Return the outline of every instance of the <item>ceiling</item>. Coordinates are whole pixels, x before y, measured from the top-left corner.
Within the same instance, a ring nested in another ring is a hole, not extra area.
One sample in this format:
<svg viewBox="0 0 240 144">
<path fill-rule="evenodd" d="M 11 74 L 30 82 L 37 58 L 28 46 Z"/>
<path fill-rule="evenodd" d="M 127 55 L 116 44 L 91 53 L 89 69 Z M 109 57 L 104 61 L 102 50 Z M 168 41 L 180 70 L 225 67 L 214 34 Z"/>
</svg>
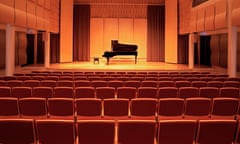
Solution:
<svg viewBox="0 0 240 144">
<path fill-rule="evenodd" d="M 164 4 L 165 0 L 74 0 L 74 3 L 77 4 L 130 4 L 137 5 L 135 4 L 139 5 L 138 4 L 142 5 L 143 4 L 153 5 L 162 4 L 160 5 Z"/>
</svg>

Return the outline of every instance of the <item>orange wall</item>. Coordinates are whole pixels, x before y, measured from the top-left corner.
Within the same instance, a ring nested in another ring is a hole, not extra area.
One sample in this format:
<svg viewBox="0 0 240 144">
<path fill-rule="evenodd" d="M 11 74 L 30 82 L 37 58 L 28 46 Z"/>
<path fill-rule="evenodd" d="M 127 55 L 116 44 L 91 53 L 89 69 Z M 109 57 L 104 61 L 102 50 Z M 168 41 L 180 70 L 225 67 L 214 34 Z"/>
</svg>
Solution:
<svg viewBox="0 0 240 144">
<path fill-rule="evenodd" d="M 90 57 L 92 57 L 96 56 L 101 57 L 104 52 L 104 51 L 108 51 L 111 50 L 111 40 L 119 40 L 120 43 L 130 44 L 134 44 L 138 45 L 138 58 L 146 58 L 146 46 L 147 24 L 147 20 L 142 18 L 135 19 L 131 18 L 91 18 L 91 23 L 90 42 Z"/>
</svg>

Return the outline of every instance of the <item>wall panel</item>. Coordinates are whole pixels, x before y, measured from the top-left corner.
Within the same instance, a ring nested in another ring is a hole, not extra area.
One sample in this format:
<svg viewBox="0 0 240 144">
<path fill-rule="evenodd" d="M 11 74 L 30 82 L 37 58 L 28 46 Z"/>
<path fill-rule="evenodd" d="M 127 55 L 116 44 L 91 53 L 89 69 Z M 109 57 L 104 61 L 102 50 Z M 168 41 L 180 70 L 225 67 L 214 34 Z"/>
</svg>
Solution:
<svg viewBox="0 0 240 144">
<path fill-rule="evenodd" d="M 219 0 L 221 1 L 217 1 L 215 4 L 216 11 L 215 15 L 216 13 L 215 18 L 215 28 L 218 29 L 227 28 L 227 11 L 226 0 Z"/>
<path fill-rule="evenodd" d="M 131 18 L 120 18 L 119 21 L 119 42 L 124 43 L 132 43 L 133 41 L 133 35 L 134 31 L 133 26 L 134 22 L 133 24 L 133 19 Z"/>
<path fill-rule="evenodd" d="M 197 25 L 197 31 L 200 32 L 205 30 L 205 10 L 203 7 L 202 9 L 198 9 L 198 10 L 197 14 L 198 12 L 197 16 L 198 14 Z"/>
<path fill-rule="evenodd" d="M 43 7 L 42 7 L 38 5 L 36 7 L 36 17 L 37 15 L 36 20 L 37 28 L 41 30 L 45 29 L 44 28 L 44 21 L 43 16 L 44 14 Z"/>
<path fill-rule="evenodd" d="M 15 25 L 22 26 L 26 26 L 27 22 L 27 15 L 26 11 L 27 13 L 27 7 L 26 7 L 27 5 L 27 1 L 25 0 L 18 1 L 20 0 L 16 1 L 15 2 Z"/>
<path fill-rule="evenodd" d="M 90 33 L 90 56 L 91 58 L 95 56 L 100 57 L 102 57 L 102 55 L 105 50 L 103 46 L 103 41 L 104 39 L 103 34 L 104 36 L 103 31 L 103 19 L 101 18 L 92 18 L 90 23 L 91 23 L 90 26 L 91 24 Z"/>
<path fill-rule="evenodd" d="M 211 6 L 207 6 L 205 9 L 205 30 L 214 30 L 215 26 L 214 24 L 215 12 L 215 6 L 213 5 L 209 5 Z"/>
<path fill-rule="evenodd" d="M 232 14 L 232 24 L 235 26 L 240 26 L 240 0 L 233 0 L 233 2 L 232 9 L 233 7 Z"/>
<path fill-rule="evenodd" d="M 110 51 L 108 50 L 111 50 L 111 40 L 118 40 L 119 25 L 118 20 L 119 19 L 113 18 L 105 18 L 104 20 L 104 24 L 103 28 L 104 32 L 104 44 L 103 42 L 104 51 L 106 50 Z"/>
<path fill-rule="evenodd" d="M 192 9 L 191 12 L 191 17 L 190 24 L 190 28 L 191 32 L 196 32 L 197 30 L 197 10 L 196 9 Z"/>
<path fill-rule="evenodd" d="M 138 45 L 138 58 L 146 59 L 146 55 L 147 51 L 146 49 L 147 45 L 147 20 L 145 19 L 134 19 L 134 34 L 133 38 L 134 38 L 133 42 L 137 45 Z"/>
<path fill-rule="evenodd" d="M 5 24 L 13 24 L 14 22 L 14 8 L 7 5 L 1 4 L 0 2 L 0 23 Z"/>
<path fill-rule="evenodd" d="M 36 28 L 36 6 L 35 2 L 33 2 L 29 0 L 27 2 L 27 26 L 32 28 Z"/>
</svg>

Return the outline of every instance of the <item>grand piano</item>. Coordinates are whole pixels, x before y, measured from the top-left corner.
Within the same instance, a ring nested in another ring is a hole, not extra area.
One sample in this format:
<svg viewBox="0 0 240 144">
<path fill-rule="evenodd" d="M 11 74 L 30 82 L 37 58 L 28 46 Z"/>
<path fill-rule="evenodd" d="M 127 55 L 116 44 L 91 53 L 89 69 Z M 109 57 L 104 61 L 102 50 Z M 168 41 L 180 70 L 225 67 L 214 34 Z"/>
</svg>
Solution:
<svg viewBox="0 0 240 144">
<path fill-rule="evenodd" d="M 109 62 L 110 58 L 111 58 L 118 55 L 134 55 L 135 57 L 135 65 L 137 62 L 137 57 L 138 53 L 137 50 L 138 46 L 136 45 L 124 44 L 118 43 L 118 40 L 111 40 L 111 45 L 112 51 L 105 51 L 103 55 L 101 56 L 104 57 L 107 59 L 107 64 L 109 64 Z"/>
</svg>

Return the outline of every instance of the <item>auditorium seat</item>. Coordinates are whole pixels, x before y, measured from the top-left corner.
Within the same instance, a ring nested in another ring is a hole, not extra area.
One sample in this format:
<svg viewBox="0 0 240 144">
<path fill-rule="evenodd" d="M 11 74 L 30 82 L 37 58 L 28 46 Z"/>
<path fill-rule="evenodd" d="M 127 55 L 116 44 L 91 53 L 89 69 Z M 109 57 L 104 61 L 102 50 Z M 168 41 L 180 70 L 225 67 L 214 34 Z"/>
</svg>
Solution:
<svg viewBox="0 0 240 144">
<path fill-rule="evenodd" d="M 46 87 L 40 86 L 38 87 L 33 87 L 32 90 L 32 97 L 49 98 L 53 97 L 53 88 L 51 87 Z"/>
<path fill-rule="evenodd" d="M 240 82 L 238 81 L 224 81 L 224 87 L 233 87 L 240 88 Z"/>
<path fill-rule="evenodd" d="M 70 74 L 71 75 L 66 75 L 66 73 L 63 73 L 65 74 L 61 76 L 60 75 L 59 80 L 64 80 L 73 81 L 74 79 L 72 75 Z"/>
<path fill-rule="evenodd" d="M 0 86 L 0 97 L 11 97 L 12 93 L 11 95 L 11 88 L 7 86 Z"/>
<path fill-rule="evenodd" d="M 117 98 L 124 98 L 131 99 L 136 98 L 137 89 L 134 87 L 118 87 L 116 92 Z"/>
<path fill-rule="evenodd" d="M 221 81 L 208 81 L 208 87 L 215 87 L 220 88 L 224 86 L 224 83 Z"/>
<path fill-rule="evenodd" d="M 117 99 L 113 98 L 108 98 L 110 99 L 104 99 L 103 104 L 104 109 L 103 116 L 104 119 L 128 119 L 129 117 L 129 101 L 128 99 L 118 98 Z"/>
<path fill-rule="evenodd" d="M 178 88 L 174 87 L 161 87 L 160 89 L 159 87 L 158 96 L 159 99 L 164 98 L 174 98 L 178 97 Z"/>
<path fill-rule="evenodd" d="M 200 88 L 203 87 L 207 87 L 207 82 L 205 81 L 192 81 L 192 82 L 191 86 L 194 87 Z"/>
<path fill-rule="evenodd" d="M 48 101 L 48 110 L 49 118 L 54 119 L 74 119 L 74 102 L 72 98 L 49 98 Z"/>
<path fill-rule="evenodd" d="M 226 97 L 239 98 L 239 88 L 233 87 L 223 87 L 221 88 L 220 89 L 220 97 Z"/>
<path fill-rule="evenodd" d="M 119 87 L 123 87 L 124 86 L 124 82 L 119 80 L 111 80 L 109 81 L 108 82 L 108 86 L 110 87 L 114 87 L 116 89 Z"/>
<path fill-rule="evenodd" d="M 141 85 L 141 81 L 137 80 L 127 80 L 129 81 L 125 81 L 125 85 L 126 87 L 130 87 L 139 88 Z"/>
<path fill-rule="evenodd" d="M 160 88 L 163 87 L 175 87 L 175 82 L 171 80 L 167 81 L 163 80 L 165 81 L 159 81 L 158 87 Z"/>
<path fill-rule="evenodd" d="M 76 87 L 75 90 L 75 98 L 95 98 L 95 89 L 92 87 L 88 86 L 86 87 Z"/>
<path fill-rule="evenodd" d="M 13 87 L 19 87 L 23 86 L 23 81 L 21 80 L 10 80 L 6 81 L 6 86 Z"/>
<path fill-rule="evenodd" d="M 158 116 L 158 120 L 159 120 L 167 119 L 165 120 L 173 119 L 181 119 L 183 118 L 184 106 L 184 99 L 180 98 L 163 98 L 165 99 L 160 99 L 159 101 Z"/>
<path fill-rule="evenodd" d="M 74 82 L 71 80 L 58 80 L 57 83 L 57 87 L 74 87 Z"/>
<path fill-rule="evenodd" d="M 47 76 L 46 75 L 45 80 L 49 80 L 58 81 L 59 80 L 59 76 L 53 75 L 54 74 Z"/>
<path fill-rule="evenodd" d="M 154 120 L 119 120 L 118 123 L 118 144 L 154 144 L 155 141 L 154 140 L 156 133 L 156 124 Z"/>
<path fill-rule="evenodd" d="M 58 98 L 74 98 L 74 92 L 73 87 L 56 87 L 53 89 L 54 91 L 53 97 Z"/>
<path fill-rule="evenodd" d="M 191 119 L 195 120 L 204 119 L 209 119 L 210 115 L 211 108 L 212 102 L 210 98 L 198 97 L 196 98 L 186 98 L 185 100 L 185 104 L 184 119 Z"/>
<path fill-rule="evenodd" d="M 30 87 L 13 87 L 11 91 L 12 91 L 12 96 L 18 98 L 31 97 L 32 95 L 32 88 Z"/>
<path fill-rule="evenodd" d="M 180 88 L 179 89 L 179 97 L 182 98 L 198 97 L 199 97 L 199 88 L 193 87 L 182 87 Z"/>
<path fill-rule="evenodd" d="M 75 87 L 90 87 L 91 86 L 91 82 L 88 80 L 77 80 L 79 79 L 75 80 L 74 85 L 75 83 Z"/>
<path fill-rule="evenodd" d="M 91 82 L 91 86 L 95 88 L 102 87 L 107 87 L 108 86 L 107 81 L 101 80 L 94 80 L 92 81 Z"/>
<path fill-rule="evenodd" d="M 27 76 L 23 75 L 21 76 L 16 76 L 16 80 L 20 80 L 23 81 L 27 80 L 31 80 L 31 76 Z"/>
<path fill-rule="evenodd" d="M 182 80 L 179 80 L 181 81 L 175 81 L 175 87 L 179 88 L 184 87 L 191 87 L 191 82 L 189 81 L 184 80 L 186 81 Z"/>
<path fill-rule="evenodd" d="M 235 98 L 230 98 L 220 97 L 218 98 L 213 98 L 212 106 L 211 119 L 235 119 L 235 117 L 236 117 L 239 105 L 239 99 Z"/>
<path fill-rule="evenodd" d="M 23 82 L 23 86 L 30 87 L 36 87 L 40 86 L 40 81 L 38 80 L 26 80 Z"/>
<path fill-rule="evenodd" d="M 219 88 L 213 87 L 203 87 L 199 88 L 199 96 L 201 97 L 212 98 L 219 97 Z"/>
<path fill-rule="evenodd" d="M 111 120 L 78 120 L 77 123 L 77 129 L 78 143 L 83 144 L 114 144 L 115 136 L 115 121 Z"/>
<path fill-rule="evenodd" d="M 102 103 L 101 99 L 89 98 L 77 98 L 75 102 L 76 104 L 76 111 L 77 119 L 100 119 L 102 115 Z"/>
<path fill-rule="evenodd" d="M 195 139 L 195 137 L 197 130 L 197 121 L 195 120 L 160 120 L 159 122 L 158 129 L 158 133 L 157 140 L 159 144 L 193 144 Z"/>
<path fill-rule="evenodd" d="M 41 82 L 41 86 L 48 87 L 52 87 L 53 88 L 57 86 L 57 81 L 53 80 L 42 80 Z"/>
<path fill-rule="evenodd" d="M 146 119 L 150 120 L 154 120 L 156 119 L 157 107 L 158 106 L 157 99 L 151 98 L 134 98 L 136 99 L 132 99 L 130 103 L 130 109 L 131 119 L 142 119 L 142 120 Z"/>
<path fill-rule="evenodd" d="M 111 98 L 115 98 L 115 88 L 111 87 L 97 87 L 95 91 L 96 93 L 96 98 L 104 99 Z"/>
<path fill-rule="evenodd" d="M 20 117 L 19 113 L 18 98 L 8 97 L 0 97 L 0 118 L 18 118 Z"/>
<path fill-rule="evenodd" d="M 34 128 L 34 121 L 31 119 L 14 118 L 12 119 L 0 119 L 0 143 L 5 144 L 27 144 L 36 143 Z"/>
<path fill-rule="evenodd" d="M 236 120 L 200 120 L 199 122 L 197 138 L 196 139 L 196 143 L 203 144 L 232 144 L 233 140 L 234 142 L 234 137 L 236 129 Z"/>
<path fill-rule="evenodd" d="M 47 118 L 47 108 L 46 99 L 44 98 L 40 98 L 33 97 L 29 98 L 19 98 L 19 106 L 20 116 L 23 118 L 32 118 L 36 119 Z"/>
<path fill-rule="evenodd" d="M 151 87 L 158 88 L 158 82 L 155 80 L 143 80 L 141 83 L 141 87 Z"/>
<path fill-rule="evenodd" d="M 137 93 L 137 98 L 157 98 L 158 90 L 156 87 L 139 87 Z"/>
<path fill-rule="evenodd" d="M 72 144 L 76 143 L 75 132 L 75 128 L 74 121 L 72 120 L 67 120 L 45 119 L 43 120 L 36 120 L 36 128 L 38 139 L 38 143 L 45 144 Z"/>
</svg>

